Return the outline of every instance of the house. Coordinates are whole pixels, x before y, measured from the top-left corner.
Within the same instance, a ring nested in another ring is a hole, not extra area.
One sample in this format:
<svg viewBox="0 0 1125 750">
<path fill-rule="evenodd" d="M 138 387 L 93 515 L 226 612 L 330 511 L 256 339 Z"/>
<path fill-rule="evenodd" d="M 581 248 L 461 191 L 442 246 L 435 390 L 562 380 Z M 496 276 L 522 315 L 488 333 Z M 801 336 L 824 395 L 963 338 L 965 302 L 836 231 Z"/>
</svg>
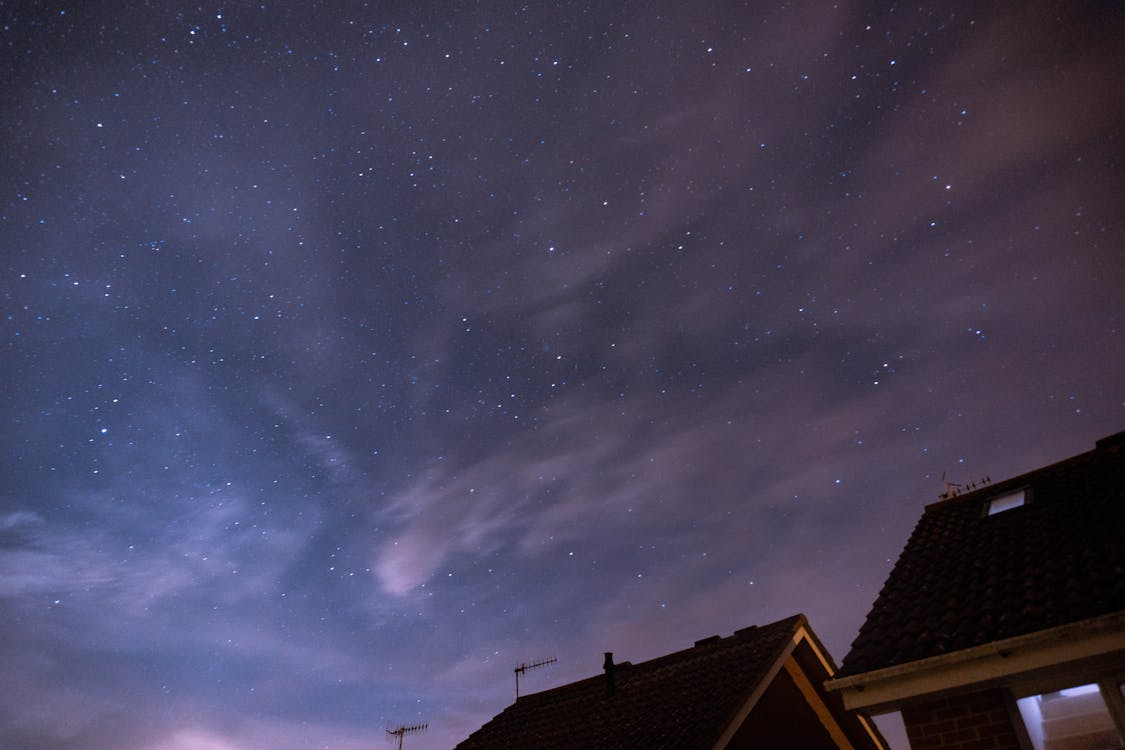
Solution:
<svg viewBox="0 0 1125 750">
<path fill-rule="evenodd" d="M 913 750 L 967 750 L 972 747 L 1023 750 L 1095 750 L 1125 747 L 1125 701 L 1121 690 L 1125 674 L 1125 436 L 1124 432 L 1099 440 L 1093 450 L 1013 478 L 961 494 L 947 492 L 945 498 L 927 506 L 837 674 L 826 687 L 843 698 L 847 708 L 871 714 L 900 710 Z"/>
<path fill-rule="evenodd" d="M 877 730 L 863 717 L 846 713 L 838 696 L 827 694 L 822 685 L 836 668 L 802 614 L 760 627 L 747 627 L 726 638 L 715 636 L 696 642 L 695 647 L 636 664 L 614 662 L 612 654 L 606 652 L 603 674 L 520 698 L 457 746 L 458 750 L 534 749 L 539 750 L 635 750 L 738 748 L 779 748 L 876 750 L 885 746 Z"/>
</svg>

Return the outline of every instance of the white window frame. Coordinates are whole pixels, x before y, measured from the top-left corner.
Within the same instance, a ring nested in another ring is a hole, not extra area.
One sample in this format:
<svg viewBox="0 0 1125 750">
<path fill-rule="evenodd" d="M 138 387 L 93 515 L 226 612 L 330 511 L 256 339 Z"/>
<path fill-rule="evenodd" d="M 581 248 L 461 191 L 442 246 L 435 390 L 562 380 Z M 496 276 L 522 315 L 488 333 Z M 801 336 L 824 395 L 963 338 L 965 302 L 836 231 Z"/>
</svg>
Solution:
<svg viewBox="0 0 1125 750">
<path fill-rule="evenodd" d="M 999 516 L 1027 505 L 1031 502 L 1031 489 L 1028 485 L 999 494 L 990 496 L 985 500 L 983 510 L 983 516 L 988 517 Z M 993 510 L 994 503 L 1006 500 L 1014 500 L 1018 495 L 1018 502 L 1013 502 L 1001 508 Z"/>
<path fill-rule="evenodd" d="M 1039 686 L 1032 690 L 1008 691 L 1011 698 L 1008 708 L 1009 716 L 1015 727 L 1022 750 L 1035 750 L 1022 715 L 1016 703 L 1018 699 L 1039 695 L 1087 684 L 1097 684 L 1099 692 L 1118 733 L 1120 741 L 1125 744 L 1125 696 L 1122 692 L 1125 681 L 1125 673 L 1116 674 L 1085 677 L 1076 677 L 1063 684 L 1056 683 L 1051 687 L 1044 689 Z"/>
</svg>

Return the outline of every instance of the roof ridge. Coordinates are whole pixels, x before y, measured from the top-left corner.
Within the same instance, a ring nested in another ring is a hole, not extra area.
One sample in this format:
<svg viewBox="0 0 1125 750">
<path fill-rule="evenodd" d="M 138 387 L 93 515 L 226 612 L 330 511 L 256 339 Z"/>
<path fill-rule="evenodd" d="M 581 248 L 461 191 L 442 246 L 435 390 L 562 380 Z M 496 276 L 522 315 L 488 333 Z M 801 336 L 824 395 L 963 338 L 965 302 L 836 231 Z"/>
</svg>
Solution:
<svg viewBox="0 0 1125 750">
<path fill-rule="evenodd" d="M 614 663 L 614 667 L 628 669 L 632 672 L 648 669 L 655 669 L 665 665 L 657 662 L 675 662 L 698 651 L 699 655 L 716 650 L 706 648 L 715 644 L 747 640 L 749 636 L 767 637 L 767 631 L 786 630 L 795 633 L 801 625 L 807 626 L 807 617 L 801 612 L 764 625 L 752 625 L 741 628 L 726 636 L 713 635 L 695 642 L 692 646 L 634 663 L 628 660 Z M 565 689 L 573 689 L 577 691 L 579 686 L 583 686 L 590 682 L 604 679 L 604 672 L 597 672 L 587 677 L 581 678 L 568 683 L 521 695 L 517 700 L 521 701 Z M 515 705 L 513 702 L 505 710 Z"/>
<path fill-rule="evenodd" d="M 939 506 L 952 505 L 972 499 L 979 499 L 985 496 L 1029 484 L 1036 476 L 1056 470 L 1061 466 L 1094 458 L 1099 456 L 1117 452 L 1125 448 L 1125 430 L 1098 440 L 1095 448 L 1072 455 L 1042 466 L 1030 469 L 1020 474 L 1009 477 L 996 482 L 979 486 L 969 491 L 928 503 L 924 507 L 924 512 Z"/>
<path fill-rule="evenodd" d="M 606 748 L 655 747 L 654 738 L 678 747 L 689 727 L 693 737 L 718 737 L 760 683 L 774 674 L 799 633 L 808 632 L 806 616 L 797 614 L 760 626 L 745 627 L 726 637 L 705 638 L 700 644 L 633 664 L 626 662 L 615 663 L 612 682 L 603 671 L 569 683 L 519 697 L 463 742 L 461 749 L 509 747 L 508 740 L 517 736 L 525 746 L 550 746 L 564 734 L 571 746 Z M 667 710 L 667 700 L 683 701 L 691 719 Z"/>
</svg>

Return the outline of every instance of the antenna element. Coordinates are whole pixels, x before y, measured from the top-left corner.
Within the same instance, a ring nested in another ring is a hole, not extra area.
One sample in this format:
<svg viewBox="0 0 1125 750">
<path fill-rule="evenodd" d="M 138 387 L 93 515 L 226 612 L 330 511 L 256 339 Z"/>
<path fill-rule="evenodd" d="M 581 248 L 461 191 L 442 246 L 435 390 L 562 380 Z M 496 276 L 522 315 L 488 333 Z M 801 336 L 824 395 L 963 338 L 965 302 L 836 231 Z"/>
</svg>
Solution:
<svg viewBox="0 0 1125 750">
<path fill-rule="evenodd" d="M 520 675 L 532 669 L 558 662 L 556 657 L 552 657 L 547 659 L 542 659 L 531 662 L 522 662 L 514 668 L 516 688 L 516 698 L 518 699 L 520 695 L 519 688 Z"/>
<path fill-rule="evenodd" d="M 964 492 L 974 490 L 992 483 L 990 476 L 986 475 L 979 480 L 970 482 L 966 484 L 957 483 L 946 479 L 946 472 L 943 471 L 941 479 L 944 486 L 944 491 L 938 495 L 939 499 L 943 500 L 958 496 Z"/>
<path fill-rule="evenodd" d="M 386 730 L 389 735 L 398 736 L 398 750 L 402 750 L 403 744 L 403 739 L 404 735 L 423 731 L 428 727 L 428 723 L 421 723 L 412 725 L 401 725 L 393 730 Z"/>
</svg>

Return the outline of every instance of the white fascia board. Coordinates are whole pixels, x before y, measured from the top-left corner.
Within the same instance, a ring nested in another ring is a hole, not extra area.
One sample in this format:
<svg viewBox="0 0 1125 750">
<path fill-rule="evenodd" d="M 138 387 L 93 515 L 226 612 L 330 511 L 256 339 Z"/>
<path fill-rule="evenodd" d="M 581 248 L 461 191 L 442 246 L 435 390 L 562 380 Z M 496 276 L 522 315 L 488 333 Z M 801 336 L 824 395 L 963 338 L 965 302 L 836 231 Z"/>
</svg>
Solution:
<svg viewBox="0 0 1125 750">
<path fill-rule="evenodd" d="M 840 692 L 848 710 L 862 709 L 875 713 L 897 710 L 903 703 L 915 698 L 974 685 L 984 686 L 1009 683 L 1028 673 L 1104 657 L 1108 658 L 1115 654 L 1125 658 L 1125 611 L 1111 614 L 891 667 L 827 681 L 826 689 Z"/>
</svg>

